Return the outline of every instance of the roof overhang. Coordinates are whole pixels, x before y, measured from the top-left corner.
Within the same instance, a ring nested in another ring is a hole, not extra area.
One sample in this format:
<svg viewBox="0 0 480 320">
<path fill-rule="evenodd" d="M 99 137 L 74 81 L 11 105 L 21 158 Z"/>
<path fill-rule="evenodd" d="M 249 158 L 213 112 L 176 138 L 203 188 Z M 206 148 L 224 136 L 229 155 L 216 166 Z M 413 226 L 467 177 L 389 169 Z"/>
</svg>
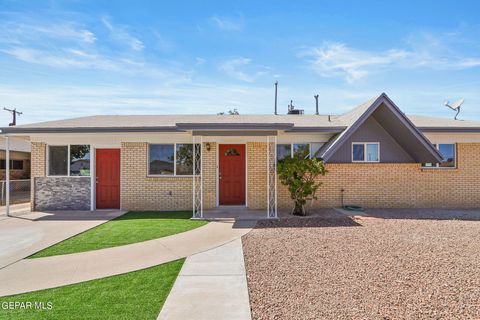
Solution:
<svg viewBox="0 0 480 320">
<path fill-rule="evenodd" d="M 137 132 L 184 132 L 186 131 L 173 126 L 137 127 L 55 127 L 50 128 L 18 127 L 11 127 L 5 127 L 0 129 L 2 134 L 20 134 L 43 133 L 104 133 Z"/>
<path fill-rule="evenodd" d="M 294 127 L 290 129 L 285 130 L 285 132 L 290 132 L 309 133 L 339 133 L 343 131 L 348 127 L 344 126 L 337 126 L 335 127 Z"/>
<path fill-rule="evenodd" d="M 291 128 L 295 125 L 292 123 L 176 123 L 177 128 L 185 130 L 286 130 Z"/>
<path fill-rule="evenodd" d="M 451 133 L 457 133 L 455 132 L 462 133 L 480 133 L 480 127 L 418 127 L 419 130 L 423 132 L 437 132 L 442 133 L 440 132 Z"/>
<path fill-rule="evenodd" d="M 257 131 L 253 130 L 193 130 L 191 135 L 198 136 L 276 136 L 278 133 L 278 131 L 268 130 Z"/>
<path fill-rule="evenodd" d="M 294 123 L 178 123 L 174 126 L 124 127 L 53 127 L 49 128 L 43 127 L 9 127 L 1 128 L 1 134 L 23 134 L 46 133 L 112 133 L 145 132 L 185 132 L 190 131 L 203 132 L 205 136 L 206 134 L 214 135 L 220 135 L 220 132 L 231 132 L 231 135 L 276 135 L 276 130 L 288 130 L 294 127 Z M 215 134 L 213 131 L 217 131 Z"/>
</svg>

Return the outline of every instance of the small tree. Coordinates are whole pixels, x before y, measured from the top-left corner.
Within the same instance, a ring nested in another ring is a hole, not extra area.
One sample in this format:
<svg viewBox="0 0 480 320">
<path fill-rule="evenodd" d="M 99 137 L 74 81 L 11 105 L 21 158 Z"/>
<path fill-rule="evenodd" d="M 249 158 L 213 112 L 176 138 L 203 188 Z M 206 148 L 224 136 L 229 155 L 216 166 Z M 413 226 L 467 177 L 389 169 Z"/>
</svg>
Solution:
<svg viewBox="0 0 480 320">
<path fill-rule="evenodd" d="M 286 158 L 278 162 L 277 170 L 281 183 L 287 186 L 290 193 L 291 198 L 294 202 L 294 206 L 292 212 L 293 215 L 306 215 L 305 206 L 307 200 L 317 199 L 315 194 L 321 183 L 316 181 L 317 176 L 323 176 L 327 173 L 323 161 L 313 158 L 300 159 L 298 158 Z"/>
<path fill-rule="evenodd" d="M 226 112 L 228 113 L 222 112 L 217 113 L 217 115 L 226 115 L 224 114 L 231 115 L 238 115 L 240 114 L 238 110 L 235 108 L 233 109 L 231 109 Z"/>
</svg>

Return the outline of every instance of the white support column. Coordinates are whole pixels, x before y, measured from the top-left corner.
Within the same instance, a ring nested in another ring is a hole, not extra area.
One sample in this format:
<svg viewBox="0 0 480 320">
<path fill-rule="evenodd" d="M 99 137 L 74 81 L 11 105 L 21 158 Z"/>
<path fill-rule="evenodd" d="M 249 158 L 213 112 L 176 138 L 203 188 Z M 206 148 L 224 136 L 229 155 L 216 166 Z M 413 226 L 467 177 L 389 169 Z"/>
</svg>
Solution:
<svg viewBox="0 0 480 320">
<path fill-rule="evenodd" d="M 196 150 L 195 141 L 195 137 L 192 132 L 192 164 L 193 170 L 192 168 L 193 173 L 192 178 L 192 218 L 196 218 L 196 180 L 195 176 L 196 170 L 196 160 L 195 156 Z M 176 152 L 176 151 L 177 150 L 173 151 Z"/>
<path fill-rule="evenodd" d="M 267 218 L 271 217 L 270 216 L 270 169 L 269 162 L 270 164 L 269 147 L 269 138 L 267 135 L 266 140 L 266 158 L 267 156 L 266 163 L 266 170 L 267 194 Z"/>
<path fill-rule="evenodd" d="M 274 178 L 275 188 L 275 218 L 279 217 L 278 216 L 277 205 L 278 200 L 277 193 L 277 175 L 278 177 L 277 170 L 277 136 L 275 136 L 274 139 L 274 172 L 275 180 Z"/>
<path fill-rule="evenodd" d="M 267 184 L 267 218 L 277 218 L 277 163 L 276 159 L 277 159 L 276 153 L 277 137 L 275 136 L 271 137 L 267 136 L 267 144 L 266 148 L 267 164 L 266 168 Z"/>
<path fill-rule="evenodd" d="M 203 138 L 201 135 L 199 138 L 199 142 L 194 135 L 192 141 L 192 159 L 193 173 L 192 180 L 193 184 L 192 189 L 193 210 L 192 215 L 193 218 L 203 218 L 203 172 L 202 168 L 203 160 Z M 199 145 L 197 148 L 197 143 Z"/>
<path fill-rule="evenodd" d="M 94 144 L 90 145 L 90 175 L 91 181 L 90 179 L 91 184 L 90 197 L 90 211 L 94 211 L 96 207 L 95 200 L 96 202 L 96 196 L 95 198 L 96 192 L 96 158 L 95 149 Z"/>
<path fill-rule="evenodd" d="M 6 215 L 9 216 L 10 210 L 10 155 L 9 136 L 5 136 L 6 166 L 5 165 L 6 171 Z"/>
<path fill-rule="evenodd" d="M 200 217 L 203 218 L 203 167 L 202 169 L 203 163 L 203 138 L 201 135 L 200 140 Z"/>
</svg>

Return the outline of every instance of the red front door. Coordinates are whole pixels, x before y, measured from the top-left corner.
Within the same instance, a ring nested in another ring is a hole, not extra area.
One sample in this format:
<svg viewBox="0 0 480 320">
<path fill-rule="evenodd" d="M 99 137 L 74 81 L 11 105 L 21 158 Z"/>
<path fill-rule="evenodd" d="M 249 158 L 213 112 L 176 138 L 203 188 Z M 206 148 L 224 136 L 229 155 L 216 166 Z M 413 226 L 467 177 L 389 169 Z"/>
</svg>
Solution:
<svg viewBox="0 0 480 320">
<path fill-rule="evenodd" d="M 245 205 L 245 145 L 237 144 L 227 145 L 222 143 L 219 147 L 219 205 Z"/>
<path fill-rule="evenodd" d="M 96 209 L 107 209 L 120 208 L 120 149 L 96 149 Z"/>
</svg>

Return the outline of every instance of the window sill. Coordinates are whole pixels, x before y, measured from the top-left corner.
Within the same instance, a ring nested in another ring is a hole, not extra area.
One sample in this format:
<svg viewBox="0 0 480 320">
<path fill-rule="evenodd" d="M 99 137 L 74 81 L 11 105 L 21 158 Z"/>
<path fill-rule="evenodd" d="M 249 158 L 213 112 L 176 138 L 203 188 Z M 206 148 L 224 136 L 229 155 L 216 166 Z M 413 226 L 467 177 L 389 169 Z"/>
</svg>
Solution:
<svg viewBox="0 0 480 320">
<path fill-rule="evenodd" d="M 91 176 L 75 176 L 59 175 L 45 175 L 45 177 L 52 178 L 91 178 Z"/>
<path fill-rule="evenodd" d="M 187 178 L 200 177 L 200 175 L 148 175 L 145 177 L 150 178 Z"/>
<path fill-rule="evenodd" d="M 451 171 L 458 170 L 458 167 L 421 167 L 422 172 L 423 171 L 438 170 L 444 170 Z"/>
</svg>

